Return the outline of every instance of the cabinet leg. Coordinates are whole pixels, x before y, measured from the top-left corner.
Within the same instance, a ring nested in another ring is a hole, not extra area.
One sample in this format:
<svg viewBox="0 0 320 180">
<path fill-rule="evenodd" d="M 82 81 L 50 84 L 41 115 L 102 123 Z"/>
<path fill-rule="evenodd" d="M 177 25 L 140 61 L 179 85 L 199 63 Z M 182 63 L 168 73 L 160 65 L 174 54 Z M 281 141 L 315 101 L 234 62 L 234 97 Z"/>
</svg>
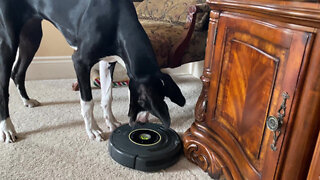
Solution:
<svg viewBox="0 0 320 180">
<path fill-rule="evenodd" d="M 204 143 L 200 141 L 191 133 L 190 129 L 184 133 L 183 137 L 184 149 L 184 153 L 187 158 L 188 159 L 192 162 L 198 165 L 203 171 L 208 172 L 209 176 L 215 179 L 219 179 L 223 176 L 227 177 L 229 175 L 223 175 L 226 170 L 223 170 L 223 166 L 217 157 L 213 152 L 212 150 L 207 147 Z"/>
</svg>

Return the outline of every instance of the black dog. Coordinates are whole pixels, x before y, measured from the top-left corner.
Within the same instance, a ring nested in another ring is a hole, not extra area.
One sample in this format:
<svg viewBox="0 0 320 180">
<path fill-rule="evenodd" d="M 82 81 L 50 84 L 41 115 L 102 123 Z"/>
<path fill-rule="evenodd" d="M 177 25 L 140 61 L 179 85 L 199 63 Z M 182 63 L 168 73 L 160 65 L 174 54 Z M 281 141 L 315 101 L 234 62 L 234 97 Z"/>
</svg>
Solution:
<svg viewBox="0 0 320 180">
<path fill-rule="evenodd" d="M 8 85 L 11 76 L 20 92 L 26 106 L 37 106 L 38 102 L 29 98 L 26 92 L 24 84 L 26 70 L 39 46 L 42 35 L 40 20 L 45 19 L 51 22 L 55 27 L 61 31 L 69 44 L 77 49 L 72 57 L 79 84 L 81 96 L 81 110 L 89 137 L 98 140 L 102 140 L 101 131 L 95 121 L 92 113 L 93 109 L 92 95 L 90 84 L 90 70 L 94 64 L 101 60 L 100 70 L 108 69 L 108 63 L 115 60 L 106 56 L 120 57 L 124 61 L 130 80 L 130 104 L 129 113 L 130 121 L 134 122 L 139 112 L 148 111 L 160 119 L 166 128 L 170 126 L 170 118 L 167 105 L 164 100 L 165 95 L 181 107 L 185 104 L 185 99 L 180 90 L 169 75 L 160 72 L 151 44 L 137 17 L 133 3 L 129 0 L 6 0 L 1 0 L 0 5 L 0 108 L 0 139 L 8 143 L 16 140 L 16 132 L 9 116 L 8 102 L 9 98 Z M 105 99 L 101 103 L 104 111 L 104 116 L 111 130 L 118 124 L 108 113 L 111 103 Z M 102 90 L 104 95 L 112 92 L 107 84 Z M 19 57 L 12 72 L 11 70 L 14 63 L 19 46 Z M 107 95 L 103 97 L 111 97 Z"/>
</svg>

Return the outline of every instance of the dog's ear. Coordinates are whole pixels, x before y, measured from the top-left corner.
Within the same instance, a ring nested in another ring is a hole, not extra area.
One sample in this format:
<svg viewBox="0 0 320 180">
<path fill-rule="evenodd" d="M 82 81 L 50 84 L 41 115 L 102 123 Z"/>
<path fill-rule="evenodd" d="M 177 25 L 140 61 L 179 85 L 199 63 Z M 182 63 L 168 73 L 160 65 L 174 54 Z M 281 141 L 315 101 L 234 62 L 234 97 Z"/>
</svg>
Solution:
<svg viewBox="0 0 320 180">
<path fill-rule="evenodd" d="M 181 90 L 180 89 L 177 85 L 169 75 L 164 73 L 161 73 L 160 76 L 161 81 L 162 79 L 164 90 L 164 95 L 170 98 L 171 101 L 182 107 L 183 106 L 184 106 L 186 102 L 185 98 L 182 94 Z"/>
<path fill-rule="evenodd" d="M 129 85 L 130 100 L 128 116 L 131 117 L 135 117 L 138 113 L 140 111 L 140 107 L 137 102 L 138 99 L 138 95 L 136 87 L 136 82 L 134 80 L 130 80 Z"/>
</svg>

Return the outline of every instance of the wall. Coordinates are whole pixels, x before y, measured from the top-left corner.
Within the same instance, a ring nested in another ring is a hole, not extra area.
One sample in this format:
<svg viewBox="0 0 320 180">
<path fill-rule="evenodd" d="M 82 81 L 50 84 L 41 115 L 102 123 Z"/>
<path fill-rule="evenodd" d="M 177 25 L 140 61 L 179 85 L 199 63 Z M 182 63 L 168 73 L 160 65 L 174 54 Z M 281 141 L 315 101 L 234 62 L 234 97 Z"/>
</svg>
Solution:
<svg viewBox="0 0 320 180">
<path fill-rule="evenodd" d="M 43 38 L 41 44 L 39 48 L 32 63 L 28 69 L 27 76 L 26 75 L 27 80 L 44 79 L 49 79 L 70 78 L 75 78 L 75 73 L 73 67 L 72 60 L 71 62 L 71 57 L 73 50 L 68 44 L 61 33 L 50 23 L 47 21 L 42 21 L 43 34 Z"/>
<path fill-rule="evenodd" d="M 47 21 L 42 21 L 43 33 L 43 38 L 40 46 L 37 52 L 33 61 L 28 69 L 26 79 L 29 80 L 34 80 L 57 79 L 67 79 L 76 78 L 71 57 L 73 50 L 68 44 L 61 33 L 50 23 Z M 197 62 L 184 65 L 178 68 L 172 69 L 165 69 L 164 71 L 171 74 L 191 74 L 196 77 L 200 77 L 202 73 L 203 62 Z M 118 65 L 116 71 L 120 71 L 123 75 L 122 71 L 124 70 Z"/>
</svg>

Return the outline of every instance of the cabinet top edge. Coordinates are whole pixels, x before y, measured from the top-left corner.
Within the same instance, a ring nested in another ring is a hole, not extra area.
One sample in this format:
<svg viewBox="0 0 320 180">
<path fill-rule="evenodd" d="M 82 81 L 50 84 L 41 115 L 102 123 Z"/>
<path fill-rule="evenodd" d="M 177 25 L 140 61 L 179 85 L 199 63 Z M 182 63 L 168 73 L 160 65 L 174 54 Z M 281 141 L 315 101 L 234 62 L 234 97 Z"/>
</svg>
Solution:
<svg viewBox="0 0 320 180">
<path fill-rule="evenodd" d="M 265 0 L 207 0 L 207 2 L 213 10 L 245 11 L 253 12 L 258 13 L 264 14 L 272 16 L 277 16 L 294 19 L 300 20 L 309 21 L 316 24 L 320 24 L 320 3 L 302 2 L 283 1 Z"/>
</svg>

